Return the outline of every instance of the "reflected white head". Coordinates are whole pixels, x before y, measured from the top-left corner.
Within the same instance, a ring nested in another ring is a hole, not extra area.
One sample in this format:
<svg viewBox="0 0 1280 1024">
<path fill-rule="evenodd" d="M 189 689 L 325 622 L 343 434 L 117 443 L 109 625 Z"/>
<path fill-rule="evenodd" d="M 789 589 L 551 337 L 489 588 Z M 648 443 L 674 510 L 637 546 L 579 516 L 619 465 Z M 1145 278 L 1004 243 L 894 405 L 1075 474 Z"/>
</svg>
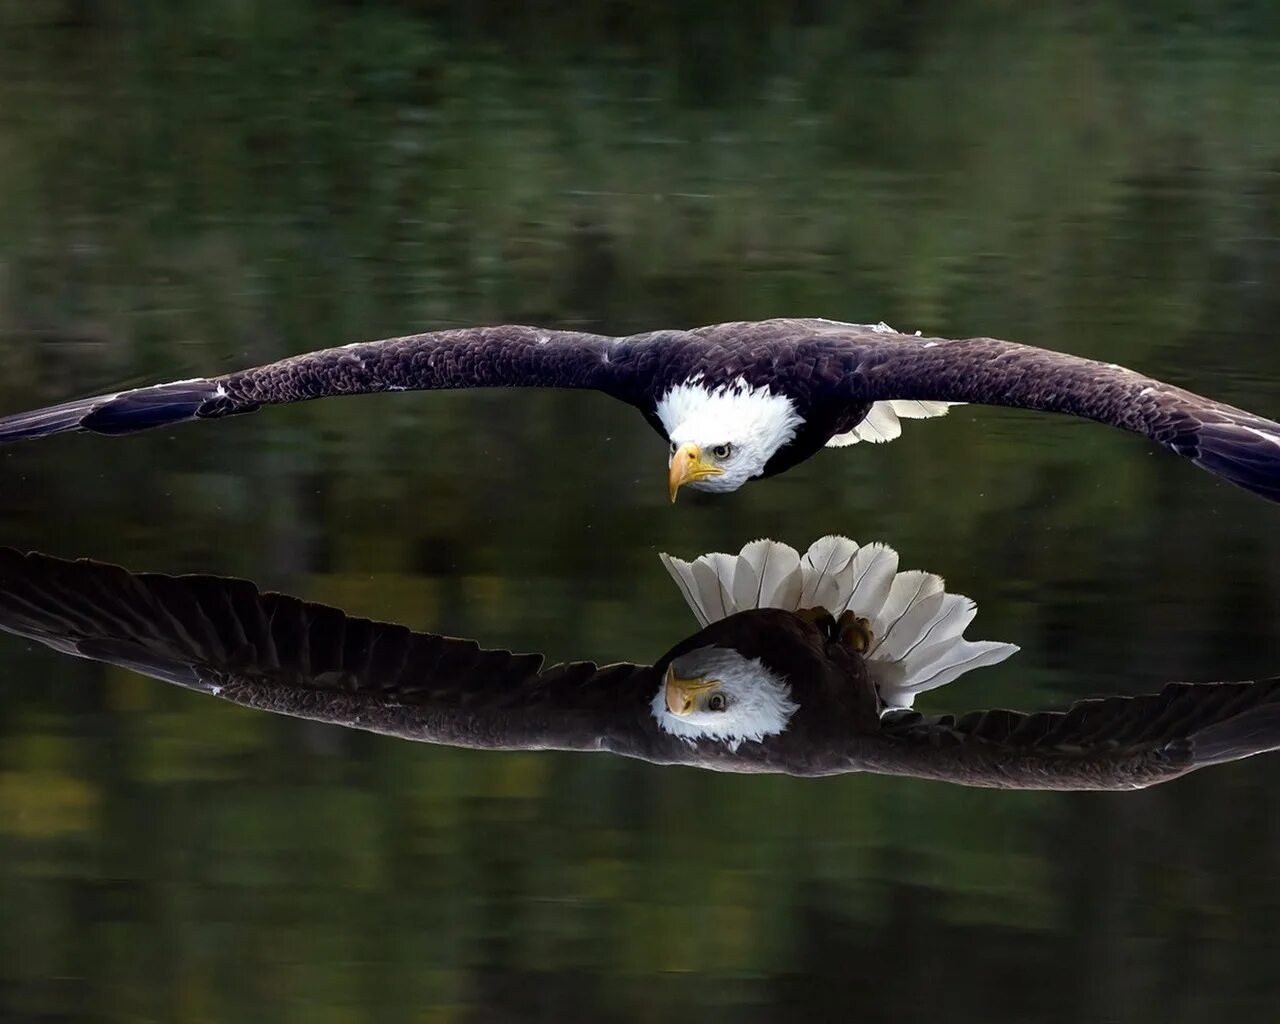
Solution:
<svg viewBox="0 0 1280 1024">
<path fill-rule="evenodd" d="M 654 696 L 650 707 L 661 730 L 688 740 L 709 739 L 723 741 L 733 751 L 745 740 L 759 740 L 784 731 L 798 706 L 791 698 L 791 688 L 783 678 L 769 669 L 758 659 L 749 660 L 734 650 L 717 647 L 706 647 L 681 655 L 670 664 L 663 685 Z"/>
<path fill-rule="evenodd" d="M 672 387 L 657 404 L 656 412 L 671 442 L 669 462 L 669 491 L 673 501 L 681 485 L 712 492 L 730 492 L 762 473 L 770 458 L 785 444 L 793 439 L 803 421 L 789 398 L 774 393 L 767 387 L 752 387 L 741 378 L 713 390 L 696 381 Z"/>
</svg>

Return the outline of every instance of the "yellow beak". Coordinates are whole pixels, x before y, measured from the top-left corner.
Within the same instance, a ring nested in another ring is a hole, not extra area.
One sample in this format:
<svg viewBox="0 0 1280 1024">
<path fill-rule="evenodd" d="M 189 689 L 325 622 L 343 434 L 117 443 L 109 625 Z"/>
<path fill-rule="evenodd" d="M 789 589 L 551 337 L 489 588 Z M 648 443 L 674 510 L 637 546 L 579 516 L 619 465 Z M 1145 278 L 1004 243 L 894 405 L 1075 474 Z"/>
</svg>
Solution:
<svg viewBox="0 0 1280 1024">
<path fill-rule="evenodd" d="M 698 678 L 683 678 L 676 675 L 673 667 L 669 667 L 666 675 L 665 700 L 668 711 L 679 716 L 688 715 L 693 709 L 697 694 L 720 685 L 719 680 Z"/>
<path fill-rule="evenodd" d="M 669 472 L 669 492 L 671 503 L 675 501 L 679 490 L 682 485 L 708 477 L 722 475 L 724 470 L 704 460 L 700 448 L 692 443 L 687 443 L 678 447 L 671 457 Z"/>
</svg>

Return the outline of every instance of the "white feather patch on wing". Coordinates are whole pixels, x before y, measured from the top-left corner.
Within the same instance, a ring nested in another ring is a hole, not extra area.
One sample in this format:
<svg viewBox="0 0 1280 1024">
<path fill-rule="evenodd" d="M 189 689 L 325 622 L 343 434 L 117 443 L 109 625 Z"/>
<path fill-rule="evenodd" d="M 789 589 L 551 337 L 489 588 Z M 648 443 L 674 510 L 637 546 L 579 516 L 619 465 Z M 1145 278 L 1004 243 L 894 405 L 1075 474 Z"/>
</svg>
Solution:
<svg viewBox="0 0 1280 1024">
<path fill-rule="evenodd" d="M 861 546 L 846 537 L 831 535 L 814 542 L 802 557 L 787 544 L 763 539 L 747 544 L 737 556 L 713 552 L 688 562 L 663 553 L 660 558 L 703 627 L 742 610 L 770 607 L 792 611 L 821 606 L 837 617 L 847 610 L 870 621 L 874 639 L 865 661 L 886 708 L 910 708 L 916 695 L 949 683 L 971 669 L 999 663 L 1018 650 L 1016 645 L 987 641 L 969 641 L 962 636 L 978 612 L 975 603 L 962 595 L 946 593 L 942 577 L 918 570 L 898 571 L 898 554 L 880 542 Z"/>
<path fill-rule="evenodd" d="M 841 447 L 861 442 L 882 443 L 895 439 L 902 433 L 901 419 L 921 419 L 945 415 L 951 406 L 961 403 L 915 400 L 888 400 L 874 402 L 864 419 L 851 431 L 834 436 L 826 442 L 826 447 Z"/>
</svg>

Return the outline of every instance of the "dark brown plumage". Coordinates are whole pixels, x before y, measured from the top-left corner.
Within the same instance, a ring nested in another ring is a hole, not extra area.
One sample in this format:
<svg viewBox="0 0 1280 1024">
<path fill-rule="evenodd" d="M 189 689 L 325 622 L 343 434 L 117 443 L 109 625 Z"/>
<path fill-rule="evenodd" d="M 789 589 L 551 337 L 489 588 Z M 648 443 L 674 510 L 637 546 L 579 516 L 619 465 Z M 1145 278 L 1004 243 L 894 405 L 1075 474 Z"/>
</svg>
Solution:
<svg viewBox="0 0 1280 1024">
<path fill-rule="evenodd" d="M 662 764 L 683 764 L 736 772 L 776 772 L 808 776 L 867 771 L 1010 789 L 1135 789 L 1162 782 L 1204 766 L 1280 747 L 1280 680 L 1200 685 L 1172 684 L 1156 695 L 1079 702 L 1065 712 L 978 711 L 958 718 L 895 711 L 884 716 L 860 656 L 842 644 L 831 625 L 773 609 L 739 612 L 680 642 L 652 665 L 578 663 L 545 667 L 540 656 L 483 650 L 473 641 L 413 632 L 403 626 L 366 620 L 288 596 L 261 593 L 249 582 L 216 577 L 133 574 L 115 566 L 0 550 L 0 628 L 72 654 L 115 664 L 252 708 L 425 742 L 480 748 L 605 751 Z M 735 747 L 707 738 L 692 743 L 659 729 L 651 704 L 671 661 L 709 646 L 727 647 L 785 677 L 798 708 L 782 733 Z"/>
<path fill-rule="evenodd" d="M 428 333 L 309 353 L 245 371 L 85 399 L 0 419 L 0 443 L 73 430 L 120 434 L 186 420 L 246 413 L 267 405 L 371 392 L 492 387 L 595 388 L 636 407 L 665 439 L 671 440 L 658 413 L 659 401 L 677 385 L 694 385 L 712 392 L 738 381 L 787 397 L 802 420 L 793 437 L 771 452 L 756 475 L 772 475 L 810 457 L 835 436 L 852 430 L 878 401 L 911 400 L 994 404 L 1075 415 L 1135 431 L 1217 475 L 1272 500 L 1280 501 L 1280 424 L 1110 364 L 993 339 L 950 341 L 822 320 L 791 319 L 653 332 L 617 339 L 582 333 L 517 326 L 484 327 Z"/>
</svg>

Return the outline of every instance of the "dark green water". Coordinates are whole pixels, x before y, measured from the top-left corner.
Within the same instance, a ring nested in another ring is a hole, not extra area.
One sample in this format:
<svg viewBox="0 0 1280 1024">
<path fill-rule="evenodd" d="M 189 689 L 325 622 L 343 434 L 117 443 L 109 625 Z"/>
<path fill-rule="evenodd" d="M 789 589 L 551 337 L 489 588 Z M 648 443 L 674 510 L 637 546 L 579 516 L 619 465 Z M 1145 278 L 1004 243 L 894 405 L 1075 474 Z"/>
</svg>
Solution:
<svg viewBox="0 0 1280 1024">
<path fill-rule="evenodd" d="M 614 332 L 781 315 L 819 315 L 950 335 L 989 334 L 1115 361 L 1273 417 L 1279 414 L 1280 22 L 1270 4 L 1185 2 L 1146 18 L 1101 1 L 1031 13 L 1017 3 L 691 4 L 665 15 L 635 3 L 578 6 L 217 0 L 197 5 L 33 0 L 0 9 L 0 412 L 156 380 L 220 372 L 325 345 L 462 323 L 532 321 Z M 0 1018 L 17 1020 L 436 1021 L 454 1020 L 1271 1021 L 1279 998 L 1280 758 L 1258 758 L 1132 795 L 998 794 L 892 779 L 730 778 L 582 755 L 486 754 L 434 749 L 252 713 L 1 637 L 0 658 Z M 1021 654 L 931 695 L 930 708 L 1055 706 L 1085 695 L 1280 673 L 1280 520 L 1273 508 L 1132 437 L 1083 422 L 978 407 L 913 424 L 892 445 L 829 452 L 733 496 L 665 502 L 666 450 L 635 413 L 594 395 L 493 393 L 351 398 L 120 440 L 73 436 L 0 451 L 0 543 L 156 570 L 229 573 L 364 614 L 560 658 L 652 660 L 692 626 L 656 552 L 691 556 L 769 535 L 801 547 L 829 531 L 887 543 L 980 603 L 974 635 L 1020 643 Z"/>
</svg>

